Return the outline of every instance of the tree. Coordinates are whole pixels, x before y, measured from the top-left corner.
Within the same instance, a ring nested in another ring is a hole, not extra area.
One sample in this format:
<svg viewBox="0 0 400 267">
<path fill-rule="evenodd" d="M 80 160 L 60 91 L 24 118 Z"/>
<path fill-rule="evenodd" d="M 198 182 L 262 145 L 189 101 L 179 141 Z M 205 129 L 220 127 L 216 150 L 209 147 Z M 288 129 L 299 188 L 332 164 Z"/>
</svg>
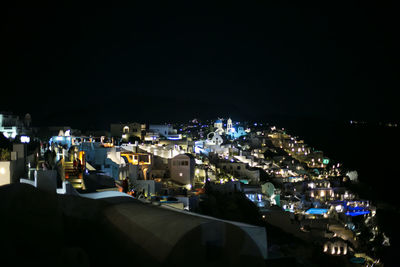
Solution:
<svg viewBox="0 0 400 267">
<path fill-rule="evenodd" d="M 264 158 L 271 160 L 274 156 L 277 156 L 277 153 L 274 152 L 268 149 L 268 151 L 267 149 L 264 153 Z"/>
<path fill-rule="evenodd" d="M 263 182 L 270 182 L 273 177 L 267 173 L 264 169 L 258 168 L 258 169 L 260 173 L 260 181 Z"/>
<path fill-rule="evenodd" d="M 203 198 L 199 205 L 198 212 L 202 214 L 211 216 L 222 219 L 242 222 L 251 224 L 256 225 L 264 225 L 260 214 L 258 209 L 254 203 L 252 202 L 241 192 L 223 193 L 216 190 L 212 190 L 211 185 L 206 183 L 206 193 Z"/>
<path fill-rule="evenodd" d="M 12 143 L 3 135 L 4 134 L 0 132 L 0 148 L 11 149 L 12 147 Z"/>
<path fill-rule="evenodd" d="M 131 136 L 128 138 L 128 142 L 133 143 L 137 142 L 136 141 L 140 142 L 141 140 L 139 137 L 135 136 Z"/>
</svg>

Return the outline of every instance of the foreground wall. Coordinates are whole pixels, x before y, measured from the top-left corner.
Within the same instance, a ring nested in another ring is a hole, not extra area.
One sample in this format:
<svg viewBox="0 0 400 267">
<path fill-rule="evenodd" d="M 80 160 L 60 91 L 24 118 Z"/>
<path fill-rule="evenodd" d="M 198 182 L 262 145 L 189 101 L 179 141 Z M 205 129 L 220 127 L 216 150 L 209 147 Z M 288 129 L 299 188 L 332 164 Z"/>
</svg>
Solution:
<svg viewBox="0 0 400 267">
<path fill-rule="evenodd" d="M 194 216 L 184 212 L 180 212 L 143 203 L 129 197 L 114 197 L 103 199 L 88 199 L 80 196 L 51 194 L 26 184 L 13 184 L 0 187 L 0 212 L 8 215 L 0 221 L 1 229 L 7 229 L 7 234 L 2 236 L 2 244 L 6 246 L 6 250 L 0 250 L 0 263 L 6 258 L 26 264 L 48 264 L 43 266 L 89 266 L 265 266 L 266 244 L 265 228 L 228 222 L 205 216 Z"/>
<path fill-rule="evenodd" d="M 103 213 L 107 219 L 109 229 L 119 234 L 121 240 L 126 239 L 130 245 L 124 246 L 123 251 L 141 251 L 142 259 L 136 258 L 139 262 L 145 263 L 147 258 L 156 263 L 178 266 L 188 265 L 193 266 L 264 266 L 264 261 L 266 256 L 266 236 L 264 228 L 242 224 L 243 229 L 238 225 L 204 216 L 195 216 L 182 212 L 178 212 L 150 205 L 131 202 L 112 206 Z M 256 236 L 254 240 L 250 235 Z M 263 252 L 261 248 L 265 248 Z"/>
</svg>

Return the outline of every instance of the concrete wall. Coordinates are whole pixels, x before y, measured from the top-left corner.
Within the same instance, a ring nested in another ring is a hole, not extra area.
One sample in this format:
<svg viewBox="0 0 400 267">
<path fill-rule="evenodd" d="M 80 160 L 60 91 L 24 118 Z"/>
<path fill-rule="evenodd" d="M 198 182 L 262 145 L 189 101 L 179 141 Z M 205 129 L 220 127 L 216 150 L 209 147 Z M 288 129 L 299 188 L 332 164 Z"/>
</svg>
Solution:
<svg viewBox="0 0 400 267">
<path fill-rule="evenodd" d="M 115 198 L 113 202 L 98 201 L 81 197 L 66 195 L 61 197 L 38 190 L 29 185 L 16 184 L 0 188 L 1 214 L 8 214 L 1 220 L 3 229 L 8 229 L 2 235 L 2 241 L 7 247 L 7 251 L 19 251 L 21 244 L 25 244 L 30 248 L 39 248 L 32 252 L 34 257 L 30 257 L 20 265 L 18 260 L 22 258 L 13 253 L 2 258 L 5 262 L 12 261 L 18 266 L 42 265 L 53 266 L 60 262 L 67 266 L 214 266 L 264 266 L 267 256 L 267 237 L 265 228 L 235 222 L 219 220 L 214 218 L 143 203 L 135 199 Z M 72 240 L 85 251 L 82 255 L 70 250 L 59 253 L 61 247 L 67 249 Z M 69 256 L 80 257 L 81 261 L 70 261 Z M 89 257 L 90 263 L 82 264 L 82 258 Z M 67 233 L 79 233 L 70 238 Z M 11 197 L 14 201 L 5 201 Z M 22 213 L 25 219 L 20 220 Z M 60 257 L 50 257 L 55 255 Z"/>
<path fill-rule="evenodd" d="M 50 192 L 56 192 L 57 186 L 57 171 L 55 170 L 38 170 L 36 176 L 37 174 L 36 180 L 37 178 L 37 188 Z"/>
<path fill-rule="evenodd" d="M 194 175 L 194 164 L 195 166 L 194 159 L 193 159 L 187 155 L 183 154 L 175 157 L 171 159 L 170 164 L 170 169 L 171 179 L 178 182 L 182 184 L 191 184 L 193 183 Z"/>
<path fill-rule="evenodd" d="M 135 192 L 136 191 L 141 192 L 144 190 L 145 194 L 148 195 L 150 194 L 153 195 L 160 192 L 162 187 L 161 183 L 158 183 L 153 180 L 137 180 L 136 182 L 135 180 L 133 184 Z"/>
<path fill-rule="evenodd" d="M 24 165 L 22 160 L 14 160 L 10 161 L 0 161 L 0 185 L 15 183 L 19 181 L 19 179 L 23 177 L 25 173 L 24 168 L 23 170 Z"/>
<path fill-rule="evenodd" d="M 152 179 L 159 178 L 163 178 L 166 174 L 166 170 L 151 170 L 150 173 L 150 177 L 148 178 Z"/>
<path fill-rule="evenodd" d="M 124 134 L 127 134 L 127 136 L 135 136 L 141 138 L 142 124 L 136 123 L 127 123 L 125 124 L 111 124 L 110 127 L 110 131 L 112 136 L 117 136 L 119 137 L 123 135 Z M 126 127 L 126 126 L 130 129 L 125 133 L 124 132 L 124 127 Z M 145 125 L 143 125 L 144 127 L 145 129 Z"/>
<path fill-rule="evenodd" d="M 254 170 L 248 169 L 245 163 L 233 162 L 235 163 L 228 162 L 226 163 L 220 163 L 219 162 L 218 167 L 224 170 L 229 173 L 234 173 L 232 174 L 237 175 L 241 176 L 236 178 L 247 178 L 252 180 L 258 182 L 260 178 L 260 171 L 256 169 L 257 170 Z"/>
<path fill-rule="evenodd" d="M 17 152 L 17 158 L 20 159 L 25 159 L 27 156 L 27 151 L 26 144 L 13 144 L 13 151 Z"/>
<path fill-rule="evenodd" d="M 112 159 L 107 158 L 105 161 L 105 165 L 108 167 L 104 167 L 102 170 L 105 174 L 109 176 L 114 178 L 116 180 L 121 180 L 129 176 L 129 175 L 134 173 L 128 166 L 132 164 L 120 165 L 118 164 L 111 160 Z"/>
<path fill-rule="evenodd" d="M 169 134 L 169 133 L 173 134 L 173 127 L 170 125 L 151 125 L 150 123 L 149 128 L 149 130 L 156 132 L 163 136 L 167 137 Z"/>
<path fill-rule="evenodd" d="M 119 242 L 125 244 L 139 244 L 141 253 L 132 260 L 139 266 L 152 265 L 175 266 L 266 266 L 264 261 L 267 257 L 267 244 L 265 228 L 241 223 L 220 220 L 210 217 L 197 215 L 169 208 L 164 208 L 134 202 L 112 206 L 104 213 L 107 219 L 113 227 L 122 233 L 122 236 L 131 242 Z M 127 256 L 132 251 L 139 251 L 132 246 L 123 248 Z"/>
<path fill-rule="evenodd" d="M 92 147 L 84 146 L 83 149 L 85 151 L 86 157 L 86 161 L 93 165 L 104 165 L 105 158 L 107 157 L 108 148 L 104 148 L 97 146 L 99 145 L 94 145 L 92 150 Z"/>
<path fill-rule="evenodd" d="M 139 174 L 140 170 L 139 166 L 130 164 L 128 164 L 128 176 L 132 182 L 133 181 L 134 181 L 138 179 L 140 175 Z"/>
<path fill-rule="evenodd" d="M 12 160 L 13 169 L 12 174 L 12 181 L 14 182 L 18 182 L 20 178 L 25 177 L 26 177 L 27 165 L 27 148 L 26 144 L 13 144 L 13 152 L 16 152 L 16 160 Z"/>
</svg>

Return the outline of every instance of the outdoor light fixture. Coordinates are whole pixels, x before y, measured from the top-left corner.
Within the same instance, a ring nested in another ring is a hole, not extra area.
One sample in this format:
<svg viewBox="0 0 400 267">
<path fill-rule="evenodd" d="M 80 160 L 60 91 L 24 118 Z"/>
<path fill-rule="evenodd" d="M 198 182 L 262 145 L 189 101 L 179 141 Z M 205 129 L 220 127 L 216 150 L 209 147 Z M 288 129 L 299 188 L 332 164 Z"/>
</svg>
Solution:
<svg viewBox="0 0 400 267">
<path fill-rule="evenodd" d="M 30 137 L 28 136 L 21 136 L 20 139 L 21 143 L 29 143 L 30 141 Z"/>
</svg>

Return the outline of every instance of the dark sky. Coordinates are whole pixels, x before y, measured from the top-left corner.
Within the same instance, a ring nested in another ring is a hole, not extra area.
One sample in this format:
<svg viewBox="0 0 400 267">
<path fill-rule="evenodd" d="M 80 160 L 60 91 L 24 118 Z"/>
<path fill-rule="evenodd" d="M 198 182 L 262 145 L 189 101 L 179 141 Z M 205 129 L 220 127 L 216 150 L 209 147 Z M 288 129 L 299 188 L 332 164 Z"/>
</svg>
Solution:
<svg viewBox="0 0 400 267">
<path fill-rule="evenodd" d="M 153 122 L 184 120 L 195 117 L 209 118 L 220 116 L 232 116 L 238 119 L 257 119 L 266 121 L 273 117 L 305 117 L 337 119 L 399 120 L 398 111 L 399 68 L 398 15 L 394 7 L 360 6 L 314 8 L 284 7 L 256 4 L 255 5 L 215 7 L 158 6 L 117 9 L 8 9 L 2 19 L 1 38 L 2 77 L 1 84 L 3 97 L 0 109 L 23 113 L 29 112 L 37 124 L 68 124 L 73 126 L 102 127 L 113 121 L 132 121 Z"/>
</svg>

